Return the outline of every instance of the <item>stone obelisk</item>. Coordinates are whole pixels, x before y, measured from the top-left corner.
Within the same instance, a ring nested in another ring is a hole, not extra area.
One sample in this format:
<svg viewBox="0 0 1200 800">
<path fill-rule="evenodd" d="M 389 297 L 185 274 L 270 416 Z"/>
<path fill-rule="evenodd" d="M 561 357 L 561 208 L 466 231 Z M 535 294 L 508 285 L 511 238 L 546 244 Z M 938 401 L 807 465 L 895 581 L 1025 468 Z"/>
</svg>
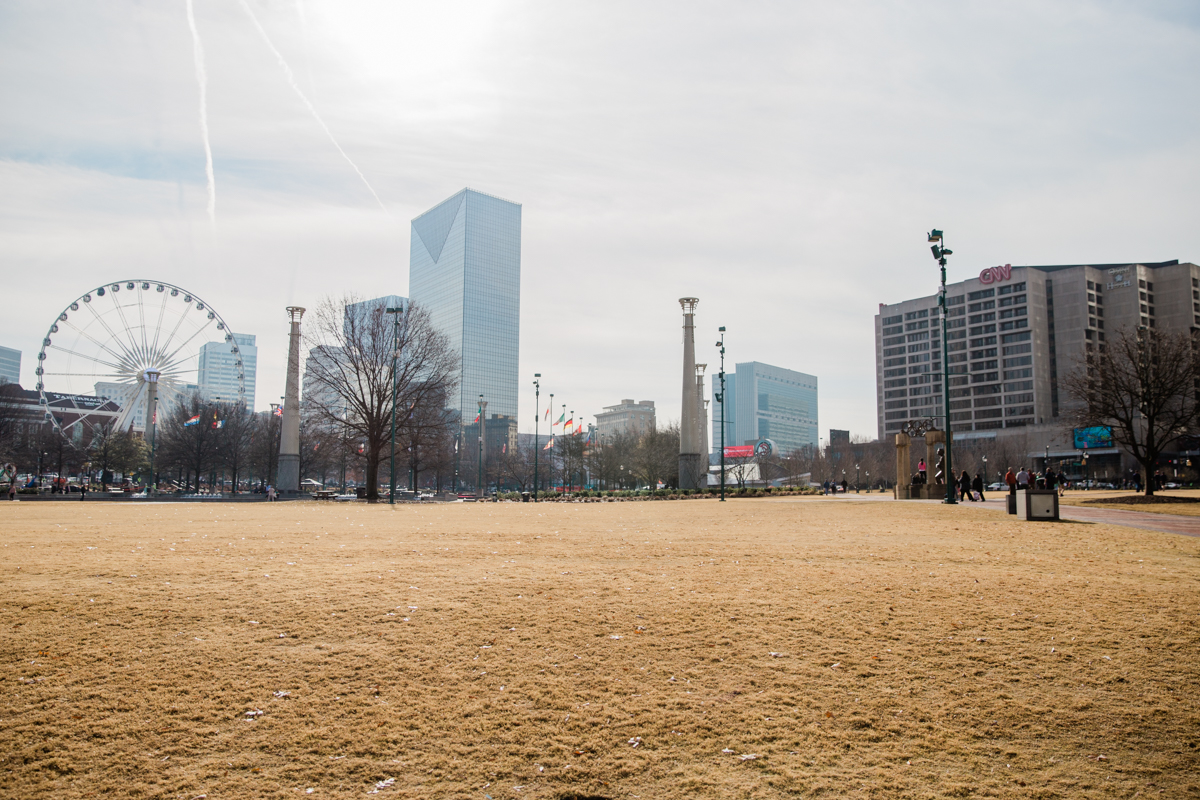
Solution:
<svg viewBox="0 0 1200 800">
<path fill-rule="evenodd" d="M 286 307 L 290 320 L 290 329 L 287 376 L 282 417 L 278 473 L 276 491 L 283 495 L 297 495 L 300 490 L 300 458 L 299 453 L 300 379 L 299 370 L 301 339 L 301 317 L 306 309 L 299 307 Z"/>
<path fill-rule="evenodd" d="M 683 312 L 683 342 L 684 346 L 683 361 L 682 402 L 680 427 L 679 488 L 684 490 L 701 488 L 701 479 L 705 472 L 703 465 L 698 436 L 699 428 L 697 396 L 694 332 L 694 312 L 699 299 L 688 297 L 679 299 Z"/>
<path fill-rule="evenodd" d="M 706 364 L 696 364 L 696 370 L 697 438 L 703 471 L 701 488 L 707 485 L 707 472 L 709 465 L 709 448 L 707 416 L 707 404 L 705 398 L 705 378 Z"/>
</svg>

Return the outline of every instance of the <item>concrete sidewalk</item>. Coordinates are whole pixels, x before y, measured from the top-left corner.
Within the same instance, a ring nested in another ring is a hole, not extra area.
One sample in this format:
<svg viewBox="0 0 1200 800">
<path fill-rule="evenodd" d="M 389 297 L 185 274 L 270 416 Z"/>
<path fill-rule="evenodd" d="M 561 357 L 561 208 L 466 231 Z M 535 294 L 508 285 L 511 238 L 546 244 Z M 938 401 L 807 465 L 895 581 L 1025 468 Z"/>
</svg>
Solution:
<svg viewBox="0 0 1200 800">
<path fill-rule="evenodd" d="M 1060 505 L 1060 517 L 1065 520 L 1076 522 L 1110 524 L 1195 537 L 1200 537 L 1200 518 L 1156 513 L 1113 509 Z M 827 501 L 836 501 L 941 503 L 941 500 L 919 500 L 897 501 L 889 493 L 859 494 L 832 495 L 820 498 Z M 1002 513 L 1006 511 L 1005 495 L 1000 492 L 988 492 L 986 502 L 962 501 L 961 506 L 984 508 Z M 811 498 L 806 500 L 797 502 L 811 502 Z"/>
</svg>

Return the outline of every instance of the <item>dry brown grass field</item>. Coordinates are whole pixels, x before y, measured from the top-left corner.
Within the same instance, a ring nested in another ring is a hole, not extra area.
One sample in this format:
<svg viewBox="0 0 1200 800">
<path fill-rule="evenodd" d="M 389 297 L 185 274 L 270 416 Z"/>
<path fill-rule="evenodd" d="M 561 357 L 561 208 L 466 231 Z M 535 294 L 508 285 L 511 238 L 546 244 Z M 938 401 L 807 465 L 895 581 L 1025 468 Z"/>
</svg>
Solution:
<svg viewBox="0 0 1200 800">
<path fill-rule="evenodd" d="M 24 502 L 0 504 L 0 796 L 8 798 L 145 797 L 183 798 L 290 797 L 618 798 L 933 797 L 1200 797 L 1200 539 L 1098 524 L 1022 523 L 988 508 L 841 499 L 588 504 L 459 504 L 438 506 Z"/>
</svg>

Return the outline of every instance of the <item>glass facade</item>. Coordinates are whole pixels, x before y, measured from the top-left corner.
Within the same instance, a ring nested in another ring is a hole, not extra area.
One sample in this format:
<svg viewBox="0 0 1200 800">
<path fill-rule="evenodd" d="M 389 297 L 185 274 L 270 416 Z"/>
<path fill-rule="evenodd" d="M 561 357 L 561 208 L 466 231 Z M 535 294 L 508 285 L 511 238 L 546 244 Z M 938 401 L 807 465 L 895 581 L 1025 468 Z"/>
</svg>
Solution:
<svg viewBox="0 0 1200 800">
<path fill-rule="evenodd" d="M 725 376 L 726 400 L 724 415 L 725 423 L 725 446 L 732 446 L 742 444 L 737 438 L 736 421 L 737 398 L 736 387 L 736 372 L 727 372 Z M 721 444 L 721 422 L 722 414 L 721 405 L 716 396 L 720 391 L 719 379 L 714 375 L 711 390 L 712 394 L 710 408 L 712 416 L 711 427 L 713 434 L 711 445 L 711 452 L 719 455 Z"/>
<path fill-rule="evenodd" d="M 212 342 L 202 345 L 199 352 L 198 371 L 198 384 L 205 399 L 229 403 L 238 401 L 239 395 L 238 375 L 235 360 L 239 355 L 243 363 L 246 408 L 254 409 L 257 358 L 256 335 L 233 334 L 239 353 L 233 354 L 227 342 Z"/>
<path fill-rule="evenodd" d="M 815 376 L 755 362 L 736 364 L 735 419 L 736 444 L 751 444 L 761 439 L 770 439 L 776 444 L 777 452 L 784 454 L 807 446 L 818 447 L 818 411 L 817 402 L 818 382 Z"/>
<path fill-rule="evenodd" d="M 429 312 L 434 326 L 445 334 L 461 360 L 459 393 L 452 406 L 466 422 L 474 418 L 480 393 L 488 403 L 488 413 L 517 418 L 518 384 L 521 217 L 521 205 L 469 189 L 465 189 L 413 220 L 410 247 L 410 301 Z"/>
<path fill-rule="evenodd" d="M 20 373 L 21 351 L 5 347 L 0 347 L 0 383 L 9 383 L 18 384 L 20 379 Z"/>
</svg>

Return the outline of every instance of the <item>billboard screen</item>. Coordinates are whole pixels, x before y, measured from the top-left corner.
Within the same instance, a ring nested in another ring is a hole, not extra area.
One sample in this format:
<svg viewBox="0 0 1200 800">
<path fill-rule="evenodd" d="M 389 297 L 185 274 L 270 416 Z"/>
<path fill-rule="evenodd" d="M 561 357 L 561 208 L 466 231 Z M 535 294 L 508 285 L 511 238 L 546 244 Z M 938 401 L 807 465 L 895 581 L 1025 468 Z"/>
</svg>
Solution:
<svg viewBox="0 0 1200 800">
<path fill-rule="evenodd" d="M 1110 448 L 1114 446 L 1113 441 L 1112 428 L 1108 426 L 1095 426 L 1091 427 L 1074 429 L 1074 448 L 1082 449 Z"/>
</svg>

